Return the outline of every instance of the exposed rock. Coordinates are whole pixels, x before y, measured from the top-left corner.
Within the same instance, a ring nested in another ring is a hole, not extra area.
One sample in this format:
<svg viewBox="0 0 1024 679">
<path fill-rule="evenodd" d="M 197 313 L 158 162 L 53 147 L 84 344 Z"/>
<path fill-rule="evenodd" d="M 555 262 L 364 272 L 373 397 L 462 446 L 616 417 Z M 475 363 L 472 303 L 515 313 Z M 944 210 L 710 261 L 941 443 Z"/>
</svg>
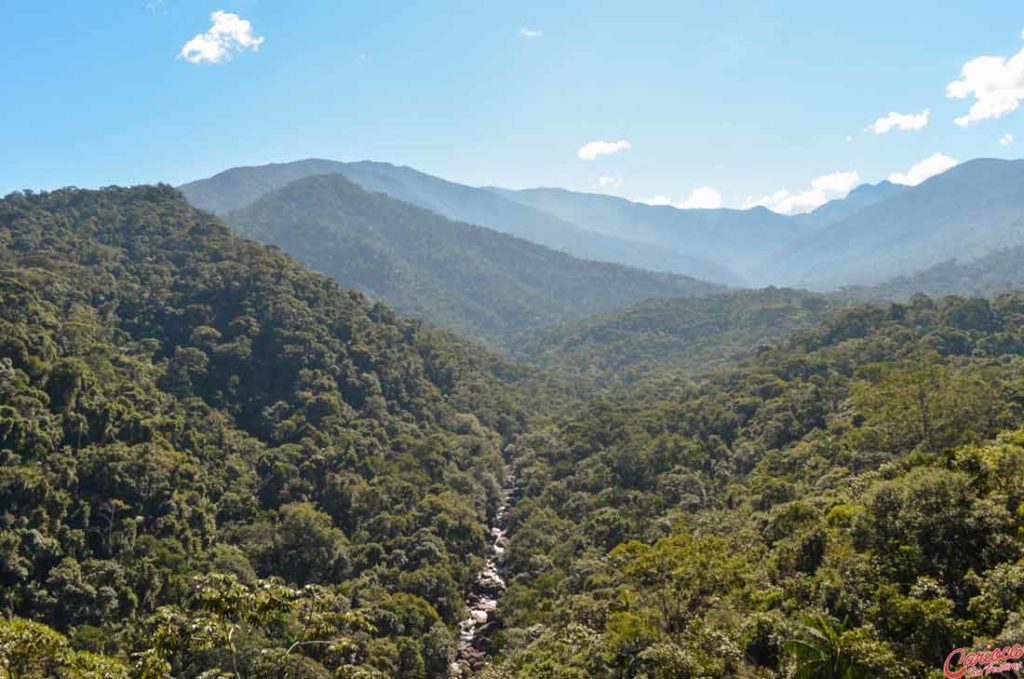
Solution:
<svg viewBox="0 0 1024 679">
<path fill-rule="evenodd" d="M 514 479 L 510 477 L 503 493 L 504 501 L 497 511 L 490 532 L 492 539 L 492 554 L 483 567 L 476 575 L 471 593 L 467 599 L 468 617 L 460 622 L 456 659 L 449 667 L 449 675 L 454 679 L 465 679 L 481 669 L 486 661 L 486 655 L 492 645 L 491 638 L 502 626 L 498 612 L 499 601 L 506 588 L 501 566 L 509 541 L 504 525 L 508 512 L 508 506 L 515 494 Z"/>
</svg>

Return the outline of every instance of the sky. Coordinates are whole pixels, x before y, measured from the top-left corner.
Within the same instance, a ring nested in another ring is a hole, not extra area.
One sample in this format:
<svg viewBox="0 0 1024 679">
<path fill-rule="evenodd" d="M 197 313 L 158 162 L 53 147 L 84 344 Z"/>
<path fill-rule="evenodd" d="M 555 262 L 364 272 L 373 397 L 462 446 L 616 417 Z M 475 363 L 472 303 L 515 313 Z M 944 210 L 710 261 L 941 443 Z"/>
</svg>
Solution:
<svg viewBox="0 0 1024 679">
<path fill-rule="evenodd" d="M 978 157 L 1017 158 L 1024 129 L 1024 7 L 1018 0 L 963 4 L 928 1 L 833 3 L 814 2 L 529 0 L 441 2 L 314 0 L 104 0 L 100 2 L 4 0 L 0 28 L 0 111 L 0 196 L 12 190 L 190 181 L 231 167 L 310 158 L 391 161 L 466 184 L 510 187 L 556 186 L 686 207 L 747 207 L 760 203 L 782 212 L 803 212 L 862 183 L 889 179 L 913 184 L 960 161 Z"/>
</svg>

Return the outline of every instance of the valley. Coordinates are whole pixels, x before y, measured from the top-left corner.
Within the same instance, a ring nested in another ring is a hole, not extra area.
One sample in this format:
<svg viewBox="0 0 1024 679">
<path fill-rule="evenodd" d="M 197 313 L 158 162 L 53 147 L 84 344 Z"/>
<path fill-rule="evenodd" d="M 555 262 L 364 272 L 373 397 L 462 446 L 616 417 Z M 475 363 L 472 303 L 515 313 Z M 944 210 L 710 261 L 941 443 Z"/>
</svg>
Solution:
<svg viewBox="0 0 1024 679">
<path fill-rule="evenodd" d="M 642 2 L 299 2 L 160 0 L 47 3 L 9 0 L 0 19 L 0 403 L 0 679 L 953 679 L 1019 676 L 1024 670 L 1024 231 L 1024 17 L 1019 1 L 972 3 Z"/>
<path fill-rule="evenodd" d="M 0 201 L 0 573 L 6 612 L 0 635 L 18 677 L 329 676 L 422 678 L 790 676 L 810 661 L 795 650 L 825 637 L 836 641 L 814 652 L 866 676 L 926 676 L 945 648 L 963 638 L 999 644 L 1015 639 L 1023 599 L 1012 583 L 1024 553 L 1018 527 L 1024 491 L 1007 471 L 1024 464 L 1023 338 L 1019 247 L 1002 247 L 965 262 L 943 261 L 878 285 L 816 291 L 788 288 L 737 289 L 683 275 L 580 259 L 495 229 L 459 222 L 330 173 L 301 176 L 282 185 L 241 182 L 248 204 L 205 197 L 227 210 L 224 223 L 167 185 L 12 194 Z M 826 209 L 842 223 L 912 192 L 883 188 Z M 528 196 L 533 209 L 563 205 L 566 196 L 544 192 Z M 573 209 L 598 210 L 587 197 Z"/>
</svg>

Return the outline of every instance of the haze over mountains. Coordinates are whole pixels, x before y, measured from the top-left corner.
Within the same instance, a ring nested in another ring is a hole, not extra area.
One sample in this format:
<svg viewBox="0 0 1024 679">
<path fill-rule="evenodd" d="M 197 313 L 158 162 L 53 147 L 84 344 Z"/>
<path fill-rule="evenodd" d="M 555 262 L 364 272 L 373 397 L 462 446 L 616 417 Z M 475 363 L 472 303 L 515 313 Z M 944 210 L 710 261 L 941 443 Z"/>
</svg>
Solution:
<svg viewBox="0 0 1024 679">
<path fill-rule="evenodd" d="M 1024 162 L 983 159 L 963 163 L 914 187 L 899 192 L 820 229 L 781 258 L 763 265 L 760 276 L 778 283 L 825 289 L 852 284 L 877 284 L 896 276 L 909 275 L 950 258 L 970 258 L 984 255 L 994 250 L 1024 242 Z"/>
<path fill-rule="evenodd" d="M 491 229 L 455 221 L 380 193 L 366 191 L 339 174 L 312 175 L 267 193 L 248 206 L 227 213 L 226 220 L 241 234 L 279 247 L 307 265 L 349 285 L 355 285 L 405 313 L 430 320 L 474 337 L 499 342 L 517 332 L 544 327 L 653 298 L 685 297 L 722 291 L 722 287 L 675 274 L 650 272 L 610 263 L 586 261 Z"/>
<path fill-rule="evenodd" d="M 379 192 L 458 221 L 481 225 L 586 259 L 624 264 L 652 270 L 681 273 L 713 282 L 739 285 L 742 281 L 729 267 L 639 241 L 602 235 L 554 216 L 507 199 L 490 191 L 454 183 L 404 167 L 369 161 L 347 163 L 325 160 L 312 159 L 290 163 L 230 169 L 209 179 L 192 182 L 179 188 L 194 206 L 222 214 L 249 204 L 265 193 L 307 176 L 334 173 L 341 174 L 367 190 Z"/>
<path fill-rule="evenodd" d="M 726 266 L 746 283 L 750 283 L 749 270 L 762 261 L 786 250 L 808 234 L 808 229 L 800 222 L 761 207 L 745 210 L 719 209 L 680 209 L 670 206 L 654 206 L 605 195 L 577 193 L 560 189 L 535 189 L 520 191 L 491 189 L 513 200 L 551 214 L 604 235 L 641 241 L 682 252 Z"/>
<path fill-rule="evenodd" d="M 979 258 L 995 250 L 1024 243 L 1024 162 L 983 159 L 966 162 L 913 188 L 888 182 L 856 187 L 848 196 L 832 201 L 807 214 L 781 215 L 759 206 L 751 209 L 684 209 L 631 202 L 618 197 L 547 188 L 522 190 L 471 187 L 444 180 L 406 167 L 368 161 L 349 163 L 315 159 L 288 163 L 231 169 L 210 178 L 189 183 L 180 188 L 193 205 L 225 215 L 299 179 L 322 174 L 339 174 L 368 191 L 374 191 L 456 221 L 485 227 L 584 259 L 622 264 L 652 271 L 670 272 L 732 287 L 789 286 L 825 291 L 847 286 L 878 285 L 892 278 L 910 276 L 952 258 Z M 373 287 L 356 279 L 351 284 Z"/>
</svg>

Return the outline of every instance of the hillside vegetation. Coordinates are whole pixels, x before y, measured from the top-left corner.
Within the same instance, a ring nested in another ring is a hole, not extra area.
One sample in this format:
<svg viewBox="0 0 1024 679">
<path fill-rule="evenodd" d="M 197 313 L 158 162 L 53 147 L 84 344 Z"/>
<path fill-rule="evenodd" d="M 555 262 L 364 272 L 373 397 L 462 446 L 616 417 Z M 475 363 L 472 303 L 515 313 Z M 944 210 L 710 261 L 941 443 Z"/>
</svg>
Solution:
<svg viewBox="0 0 1024 679">
<path fill-rule="evenodd" d="M 647 303 L 523 339 L 520 349 L 540 366 L 516 365 L 309 271 L 280 251 L 233 235 L 217 218 L 189 206 L 173 188 L 160 186 L 11 194 L 0 205 L 0 676 L 26 678 L 239 679 L 450 678 L 468 595 L 487 572 L 487 622 L 472 623 L 476 653 L 490 658 L 479 679 L 934 677 L 953 649 L 1012 648 L 1024 635 L 1024 292 L 991 298 L 914 296 L 897 303 L 856 304 L 855 298 L 777 289 Z M 385 203 L 423 251 L 467 231 L 444 220 L 420 225 L 423 212 L 321 176 L 288 187 L 342 196 L 346 206 Z M 325 218 L 309 222 L 325 251 L 339 231 Z M 268 205 L 261 229 L 293 215 L 278 199 Z M 344 239 L 349 256 L 379 241 Z M 498 567 L 483 569 L 492 540 Z M 510 509 L 498 513 L 510 478 Z"/>
<path fill-rule="evenodd" d="M 209 178 L 188 183 L 179 188 L 194 206 L 223 214 L 250 205 L 262 196 L 302 178 L 323 174 L 341 174 L 367 191 L 383 193 L 397 200 L 417 206 L 456 221 L 482 226 L 584 259 L 622 264 L 657 271 L 673 272 L 723 284 L 738 284 L 743 281 L 726 265 L 713 262 L 661 244 L 645 242 L 641 239 L 598 234 L 586 224 L 571 223 L 552 214 L 506 198 L 491 191 L 452 182 L 407 167 L 369 161 L 347 163 L 320 159 L 310 159 L 295 162 L 252 167 L 232 168 Z"/>
<path fill-rule="evenodd" d="M 756 291 L 744 291 L 699 298 L 650 301 L 619 310 L 523 336 L 515 346 L 515 354 L 523 360 L 547 367 L 554 367 L 607 384 L 628 385 L 659 375 L 705 376 L 721 368 L 733 365 L 756 352 L 789 337 L 794 331 L 813 325 L 834 315 L 842 308 L 842 300 L 802 291 L 769 288 Z"/>
<path fill-rule="evenodd" d="M 940 303 L 919 295 L 909 304 L 852 308 L 700 386 L 652 384 L 629 399 L 597 400 L 577 415 L 518 438 L 511 458 L 523 495 L 512 514 L 508 566 L 512 584 L 503 604 L 506 623 L 497 662 L 485 677 L 898 677 L 933 677 L 953 648 L 1009 647 L 1023 637 L 1024 511 L 1024 391 L 1024 297 L 1016 293 L 994 302 L 954 297 Z"/>
<path fill-rule="evenodd" d="M 325 273 L 346 286 L 357 287 L 406 314 L 423 318 L 473 337 L 502 345 L 516 333 L 532 330 L 652 298 L 683 297 L 722 291 L 721 287 L 677 275 L 652 273 L 612 264 L 586 261 L 486 228 L 453 221 L 380 193 L 368 193 L 339 174 L 309 176 L 265 195 L 248 207 L 228 213 L 224 219 L 241 234 L 279 247 L 312 268 Z"/>
<path fill-rule="evenodd" d="M 999 249 L 979 257 L 952 259 L 942 262 L 910 276 L 899 277 L 870 288 L 853 288 L 848 291 L 855 296 L 892 298 L 908 297 L 916 293 L 939 295 L 993 296 L 1012 290 L 1024 288 L 1024 245 Z"/>
<path fill-rule="evenodd" d="M 169 186 L 10 195 L 0 202 L 0 593 L 7 620 L 0 622 L 1 665 L 10 677 L 107 676 L 206 677 L 436 676 L 445 672 L 454 648 L 453 630 L 472 569 L 486 547 L 486 520 L 496 507 L 504 474 L 502 440 L 523 428 L 524 418 L 508 387 L 517 370 L 460 340 L 395 315 L 391 309 L 308 271 L 277 251 L 233 236 L 221 222 L 192 208 Z"/>
<path fill-rule="evenodd" d="M 669 271 L 733 287 L 789 286 L 829 291 L 851 286 L 876 286 L 896 277 L 907 277 L 951 259 L 974 259 L 1024 242 L 1024 161 L 986 158 L 964 162 L 913 187 L 884 182 L 862 185 L 806 214 L 781 215 L 760 206 L 749 209 L 683 209 L 670 205 L 648 205 L 614 196 L 548 188 L 519 190 L 469 187 L 405 167 L 370 161 L 347 163 L 317 159 L 254 167 L 234 168 L 181 187 L 193 205 L 223 213 L 250 205 L 262 196 L 306 176 L 338 172 L 366 190 L 379 192 L 457 221 L 480 225 L 585 259 L 624 264 L 654 271 Z"/>
</svg>

